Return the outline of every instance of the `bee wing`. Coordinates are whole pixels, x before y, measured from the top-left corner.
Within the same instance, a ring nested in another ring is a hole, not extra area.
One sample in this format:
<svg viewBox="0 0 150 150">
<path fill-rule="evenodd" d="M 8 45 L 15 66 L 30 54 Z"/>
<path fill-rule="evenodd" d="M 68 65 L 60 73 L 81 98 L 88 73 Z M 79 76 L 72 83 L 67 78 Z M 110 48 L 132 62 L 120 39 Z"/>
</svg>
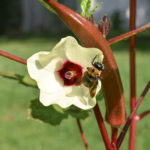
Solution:
<svg viewBox="0 0 150 150">
<path fill-rule="evenodd" d="M 99 75 L 96 75 L 97 78 L 101 80 L 103 78 Z"/>
</svg>

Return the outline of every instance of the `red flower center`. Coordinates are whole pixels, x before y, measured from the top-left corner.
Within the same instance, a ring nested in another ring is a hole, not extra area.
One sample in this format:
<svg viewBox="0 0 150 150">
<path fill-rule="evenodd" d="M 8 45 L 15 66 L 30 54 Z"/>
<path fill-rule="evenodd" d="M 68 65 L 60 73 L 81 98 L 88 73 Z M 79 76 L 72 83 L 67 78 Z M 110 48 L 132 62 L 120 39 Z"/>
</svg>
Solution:
<svg viewBox="0 0 150 150">
<path fill-rule="evenodd" d="M 60 77 L 63 81 L 65 86 L 78 85 L 80 85 L 82 81 L 82 77 L 83 71 L 81 70 L 83 70 L 82 66 L 79 65 L 70 61 L 66 61 L 63 65 L 61 69 L 57 71 L 59 72 L 58 73 Z"/>
</svg>

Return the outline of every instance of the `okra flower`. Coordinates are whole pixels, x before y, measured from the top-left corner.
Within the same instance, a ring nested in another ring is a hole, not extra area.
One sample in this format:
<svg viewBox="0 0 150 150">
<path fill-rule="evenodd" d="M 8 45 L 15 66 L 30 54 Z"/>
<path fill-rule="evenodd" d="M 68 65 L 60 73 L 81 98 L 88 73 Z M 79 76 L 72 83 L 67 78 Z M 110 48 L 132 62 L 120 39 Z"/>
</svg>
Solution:
<svg viewBox="0 0 150 150">
<path fill-rule="evenodd" d="M 37 81 L 37 84 L 40 90 L 40 101 L 43 105 L 48 106 L 52 104 L 57 104 L 63 108 L 66 108 L 72 105 L 74 105 L 82 109 L 89 109 L 95 106 L 96 102 L 96 98 L 95 97 L 91 98 L 90 96 L 89 89 L 82 84 L 82 80 L 83 74 L 86 71 L 87 67 L 91 66 L 92 59 L 93 59 L 97 54 L 99 59 L 98 61 L 102 62 L 103 58 L 103 54 L 102 53 L 99 49 L 95 48 L 85 48 L 79 45 L 77 41 L 72 37 L 68 36 L 70 37 L 63 38 L 50 52 L 42 51 L 37 53 L 30 57 L 27 61 L 27 66 L 29 74 L 31 78 Z M 99 80 L 96 93 L 100 90 L 101 86 L 101 82 Z"/>
</svg>

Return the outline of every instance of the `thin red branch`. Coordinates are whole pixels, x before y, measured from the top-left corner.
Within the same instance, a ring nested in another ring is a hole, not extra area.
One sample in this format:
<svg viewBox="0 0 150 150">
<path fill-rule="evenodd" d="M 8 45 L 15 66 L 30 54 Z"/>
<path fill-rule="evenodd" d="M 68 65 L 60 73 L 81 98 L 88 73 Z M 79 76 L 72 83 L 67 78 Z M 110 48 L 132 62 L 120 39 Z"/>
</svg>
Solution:
<svg viewBox="0 0 150 150">
<path fill-rule="evenodd" d="M 79 119 L 77 119 L 77 124 L 79 128 L 82 140 L 85 147 L 85 150 L 90 150 L 87 143 L 83 130 Z"/>
<path fill-rule="evenodd" d="M 11 54 L 2 50 L 0 50 L 0 55 L 12 60 L 16 61 L 23 64 L 27 64 L 27 61 L 24 59 L 17 56 Z"/>
<path fill-rule="evenodd" d="M 133 110 L 134 113 L 133 116 L 137 110 L 138 109 L 146 94 L 150 88 L 150 81 L 149 81 L 146 86 L 144 90 L 136 104 L 136 105 Z M 132 115 L 131 118 L 133 117 Z"/>
<path fill-rule="evenodd" d="M 135 35 L 130 38 L 130 107 L 131 113 L 135 107 L 136 103 L 136 67 L 135 63 L 136 53 L 135 49 L 136 45 L 136 37 Z M 136 26 L 136 0 L 130 0 L 130 30 L 135 30 Z M 129 150 L 134 150 L 135 148 L 135 143 L 136 127 L 136 121 L 133 117 L 132 120 L 130 129 L 129 144 Z M 136 117 L 136 112 L 135 115 Z"/>
<path fill-rule="evenodd" d="M 106 130 L 102 115 L 98 105 L 97 103 L 96 106 L 94 108 L 94 112 L 98 125 L 103 138 L 105 145 L 107 150 L 112 150 L 111 144 Z"/>
<path fill-rule="evenodd" d="M 138 122 L 136 121 L 140 118 L 136 116 L 137 109 L 138 109 L 140 105 L 143 100 L 143 99 L 150 88 L 150 81 L 149 81 L 141 95 L 136 104 L 135 107 L 134 107 L 132 112 L 128 118 L 126 123 L 120 135 L 119 136 L 118 140 L 117 141 L 117 148 L 119 149 L 120 146 L 123 140 L 130 125 L 133 119 L 134 119 L 135 122 Z"/>
<path fill-rule="evenodd" d="M 131 113 L 132 111 L 132 110 L 134 107 L 136 103 L 136 81 L 135 66 L 136 68 L 135 63 L 135 53 L 136 55 L 135 48 L 136 42 L 135 35 L 131 37 L 130 40 L 130 73 L 131 71 L 130 78 L 130 84 L 131 82 L 130 86 L 131 94 L 130 92 L 131 96 Z M 130 30 L 134 30 L 136 27 L 135 28 L 136 24 L 135 26 L 136 22 L 135 24 L 136 16 L 136 0 L 131 0 L 130 15 Z"/>
<path fill-rule="evenodd" d="M 150 110 L 148 110 L 144 112 L 141 114 L 137 116 L 139 116 L 139 120 L 143 119 L 143 118 L 149 114 L 150 114 Z"/>
<path fill-rule="evenodd" d="M 147 24 L 139 28 L 126 33 L 121 35 L 109 40 L 108 41 L 110 45 L 113 44 L 114 44 L 120 41 L 130 37 L 139 33 L 147 29 L 148 28 L 150 28 L 150 23 Z"/>
<path fill-rule="evenodd" d="M 117 138 L 118 132 L 118 128 L 112 127 L 112 138 L 111 136 L 112 140 L 111 138 L 111 143 L 113 150 L 117 150 Z"/>
</svg>

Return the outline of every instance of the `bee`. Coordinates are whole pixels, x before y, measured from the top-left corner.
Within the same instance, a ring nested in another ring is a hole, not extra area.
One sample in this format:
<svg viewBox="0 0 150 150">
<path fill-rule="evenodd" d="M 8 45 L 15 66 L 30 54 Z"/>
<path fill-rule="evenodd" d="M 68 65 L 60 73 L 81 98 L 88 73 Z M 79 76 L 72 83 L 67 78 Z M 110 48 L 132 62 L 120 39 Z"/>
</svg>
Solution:
<svg viewBox="0 0 150 150">
<path fill-rule="evenodd" d="M 84 72 L 82 80 L 83 85 L 89 88 L 89 92 L 92 99 L 94 96 L 95 96 L 98 83 L 98 80 L 101 79 L 101 73 L 104 69 L 104 65 L 101 63 L 96 61 L 95 63 L 95 60 L 97 56 L 97 54 L 93 59 L 91 63 L 92 65 L 91 67 L 87 67 L 87 71 Z"/>
</svg>

